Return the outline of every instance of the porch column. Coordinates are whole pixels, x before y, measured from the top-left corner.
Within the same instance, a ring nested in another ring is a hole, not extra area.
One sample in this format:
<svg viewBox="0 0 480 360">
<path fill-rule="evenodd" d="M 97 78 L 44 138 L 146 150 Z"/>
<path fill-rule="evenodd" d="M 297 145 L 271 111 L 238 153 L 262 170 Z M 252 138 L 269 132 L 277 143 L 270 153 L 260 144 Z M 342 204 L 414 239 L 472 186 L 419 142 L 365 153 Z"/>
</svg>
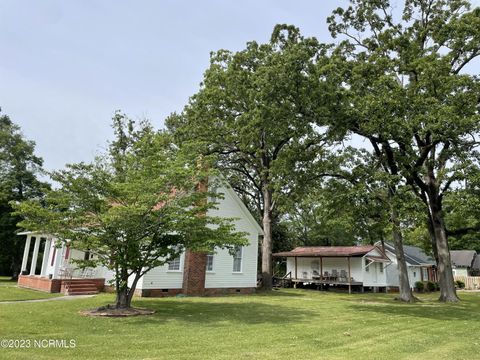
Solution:
<svg viewBox="0 0 480 360">
<path fill-rule="evenodd" d="M 294 276 L 295 274 L 295 279 L 299 278 L 297 276 L 297 257 L 294 257 L 295 269 Z M 294 288 L 298 287 L 297 286 L 297 282 L 294 283 Z"/>
<path fill-rule="evenodd" d="M 349 294 L 351 294 L 351 270 L 350 257 L 347 257 L 348 263 L 348 284 Z"/>
<path fill-rule="evenodd" d="M 35 242 L 34 249 L 32 257 L 31 265 L 30 270 L 30 275 L 35 275 L 36 264 L 38 259 L 38 255 L 40 242 L 40 237 L 36 236 L 38 237 L 35 237 Z"/>
<path fill-rule="evenodd" d="M 63 253 L 64 245 L 59 246 L 59 243 L 54 245 L 60 247 L 57 247 L 55 255 L 54 263 L 53 278 L 59 278 L 58 273 L 62 265 Z"/>
<path fill-rule="evenodd" d="M 45 245 L 44 250 L 42 262 L 41 272 L 41 276 L 45 276 L 46 274 L 46 270 L 48 265 L 48 261 L 50 257 L 51 244 L 52 242 L 51 238 L 47 238 L 45 241 Z"/>
<path fill-rule="evenodd" d="M 28 257 L 30 248 L 31 240 L 31 235 L 27 235 L 25 245 L 22 263 L 21 270 L 22 271 L 26 271 L 27 269 Z"/>
<path fill-rule="evenodd" d="M 321 280 L 323 280 L 323 275 L 324 277 L 323 270 L 323 259 L 324 258 L 320 257 L 320 272 Z"/>
<path fill-rule="evenodd" d="M 295 273 L 295 279 L 296 279 L 298 278 L 297 273 L 297 257 L 294 258 L 295 266 L 295 270 L 294 275 Z"/>
<path fill-rule="evenodd" d="M 323 270 L 323 259 L 320 255 L 320 278 L 321 282 L 320 286 L 323 291 L 323 282 L 324 280 L 323 275 L 324 277 Z"/>
</svg>

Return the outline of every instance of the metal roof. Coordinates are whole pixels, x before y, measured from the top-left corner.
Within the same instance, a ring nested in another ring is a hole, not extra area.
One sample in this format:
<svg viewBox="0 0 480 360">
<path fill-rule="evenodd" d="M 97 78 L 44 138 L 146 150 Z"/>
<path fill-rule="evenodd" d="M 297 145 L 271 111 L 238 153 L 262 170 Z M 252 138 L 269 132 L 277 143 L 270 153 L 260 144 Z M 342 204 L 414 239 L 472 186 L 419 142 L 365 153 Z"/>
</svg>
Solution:
<svg viewBox="0 0 480 360">
<path fill-rule="evenodd" d="M 410 264 L 419 266 L 422 265 L 436 265 L 435 261 L 432 257 L 428 255 L 420 248 L 415 246 L 407 245 L 403 245 L 404 253 L 406 261 Z M 392 253 L 395 254 L 395 249 L 392 243 L 385 242 L 385 248 Z"/>
<path fill-rule="evenodd" d="M 297 247 L 291 251 L 275 253 L 273 256 L 280 257 L 320 257 L 318 256 L 327 257 L 334 257 L 357 256 L 362 256 L 366 254 L 376 248 L 374 245 L 366 245 L 364 246 L 325 246 L 303 247 Z"/>
</svg>

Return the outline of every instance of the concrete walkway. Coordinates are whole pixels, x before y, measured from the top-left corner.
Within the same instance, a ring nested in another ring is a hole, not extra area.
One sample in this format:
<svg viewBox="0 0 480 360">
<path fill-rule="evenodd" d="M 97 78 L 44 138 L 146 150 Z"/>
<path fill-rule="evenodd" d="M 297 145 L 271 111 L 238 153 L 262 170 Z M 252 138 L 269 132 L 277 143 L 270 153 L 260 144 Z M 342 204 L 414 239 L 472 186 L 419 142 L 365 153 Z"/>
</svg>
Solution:
<svg viewBox="0 0 480 360">
<path fill-rule="evenodd" d="M 0 304 L 24 303 L 41 302 L 53 301 L 66 300 L 72 300 L 90 298 L 96 296 L 93 294 L 91 295 L 73 295 L 56 297 L 50 298 L 40 299 L 26 300 L 6 301 L 0 301 Z"/>
</svg>

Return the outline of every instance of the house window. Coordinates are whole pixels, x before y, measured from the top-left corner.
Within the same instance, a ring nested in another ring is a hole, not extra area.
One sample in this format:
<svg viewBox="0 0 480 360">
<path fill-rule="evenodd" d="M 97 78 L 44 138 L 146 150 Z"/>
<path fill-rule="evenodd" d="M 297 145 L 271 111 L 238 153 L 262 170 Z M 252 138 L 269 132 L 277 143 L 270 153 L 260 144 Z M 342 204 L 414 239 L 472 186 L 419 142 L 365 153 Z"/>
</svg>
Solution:
<svg viewBox="0 0 480 360">
<path fill-rule="evenodd" d="M 213 264 L 214 254 L 207 254 L 206 263 L 206 271 L 213 271 Z"/>
<path fill-rule="evenodd" d="M 179 255 L 178 257 L 168 262 L 168 271 L 180 271 L 181 261 L 181 256 Z M 177 253 L 181 252 L 180 251 L 180 247 L 178 246 L 174 246 L 172 249 Z"/>
<path fill-rule="evenodd" d="M 379 269 L 380 273 L 383 273 L 384 271 L 384 264 L 383 263 L 379 263 Z"/>
<path fill-rule="evenodd" d="M 365 271 L 368 272 L 369 272 L 369 265 L 368 267 L 369 263 L 369 261 L 366 257 L 365 260 Z"/>
<path fill-rule="evenodd" d="M 235 249 L 235 252 L 233 258 L 233 272 L 241 272 L 242 270 L 242 262 L 243 248 L 239 246 L 238 245 Z"/>
<path fill-rule="evenodd" d="M 176 258 L 169 262 L 168 263 L 168 270 L 171 271 L 179 271 L 180 269 L 180 256 Z"/>
</svg>

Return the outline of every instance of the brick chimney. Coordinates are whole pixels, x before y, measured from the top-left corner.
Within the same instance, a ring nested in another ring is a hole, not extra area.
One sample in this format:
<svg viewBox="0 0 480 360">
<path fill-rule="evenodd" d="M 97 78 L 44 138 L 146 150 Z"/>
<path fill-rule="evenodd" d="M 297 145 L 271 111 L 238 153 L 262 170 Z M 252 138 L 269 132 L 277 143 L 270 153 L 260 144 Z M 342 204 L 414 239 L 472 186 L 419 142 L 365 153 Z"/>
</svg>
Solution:
<svg viewBox="0 0 480 360">
<path fill-rule="evenodd" d="M 183 292 L 185 295 L 196 296 L 200 296 L 204 295 L 205 291 L 205 284 L 206 268 L 207 254 L 204 252 L 195 252 L 187 249 L 185 254 L 184 261 L 183 284 Z"/>
<path fill-rule="evenodd" d="M 183 280 L 183 292 L 185 295 L 196 296 L 200 296 L 204 295 L 205 291 L 206 264 L 207 260 L 207 252 L 202 252 L 194 251 L 187 249 L 185 253 L 184 261 Z M 197 186 L 196 191 L 203 192 L 208 192 L 208 179 L 203 179 Z"/>
</svg>

